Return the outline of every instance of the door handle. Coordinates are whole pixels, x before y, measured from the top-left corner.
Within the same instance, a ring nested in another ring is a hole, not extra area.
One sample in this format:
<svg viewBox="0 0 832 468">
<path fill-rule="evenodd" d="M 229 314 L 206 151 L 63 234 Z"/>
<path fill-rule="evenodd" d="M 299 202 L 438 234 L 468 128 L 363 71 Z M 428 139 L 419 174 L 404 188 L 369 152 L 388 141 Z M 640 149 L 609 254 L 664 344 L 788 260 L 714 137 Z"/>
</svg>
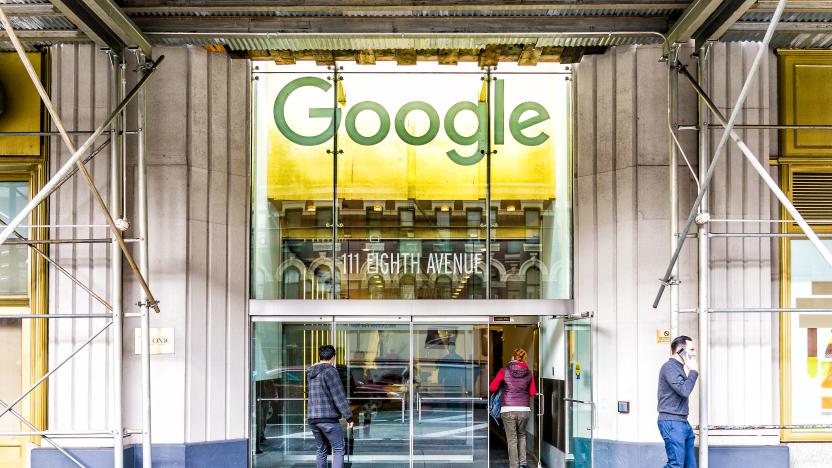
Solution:
<svg viewBox="0 0 832 468">
<path fill-rule="evenodd" d="M 545 411 L 545 403 L 544 394 L 540 393 L 539 392 L 536 396 L 538 397 L 539 405 L 537 417 L 541 417 L 544 415 Z"/>
</svg>

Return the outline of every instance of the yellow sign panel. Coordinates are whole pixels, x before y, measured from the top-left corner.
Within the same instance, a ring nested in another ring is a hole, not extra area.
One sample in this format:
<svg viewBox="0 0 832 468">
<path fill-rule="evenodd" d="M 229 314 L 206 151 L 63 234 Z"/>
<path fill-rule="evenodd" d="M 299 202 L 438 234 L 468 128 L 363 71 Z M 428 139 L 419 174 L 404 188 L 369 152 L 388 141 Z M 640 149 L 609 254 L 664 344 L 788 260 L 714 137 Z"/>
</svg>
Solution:
<svg viewBox="0 0 832 468">
<path fill-rule="evenodd" d="M 331 200 L 334 172 L 332 151 L 337 137 L 337 188 L 339 198 L 368 200 L 412 199 L 431 200 L 476 200 L 485 198 L 487 174 L 486 142 L 489 135 L 492 143 L 491 174 L 493 199 L 553 199 L 555 195 L 555 158 L 565 156 L 567 99 L 568 87 L 562 76 L 541 73 L 494 73 L 488 102 L 480 102 L 483 73 L 473 67 L 440 68 L 432 63 L 407 68 L 407 74 L 393 64 L 370 67 L 351 66 L 341 73 L 340 92 L 332 84 L 332 76 L 320 67 L 308 66 L 278 67 L 279 73 L 258 74 L 257 100 L 256 151 L 265 165 L 267 197 L 274 200 Z M 339 94 L 342 102 L 335 106 Z"/>
</svg>

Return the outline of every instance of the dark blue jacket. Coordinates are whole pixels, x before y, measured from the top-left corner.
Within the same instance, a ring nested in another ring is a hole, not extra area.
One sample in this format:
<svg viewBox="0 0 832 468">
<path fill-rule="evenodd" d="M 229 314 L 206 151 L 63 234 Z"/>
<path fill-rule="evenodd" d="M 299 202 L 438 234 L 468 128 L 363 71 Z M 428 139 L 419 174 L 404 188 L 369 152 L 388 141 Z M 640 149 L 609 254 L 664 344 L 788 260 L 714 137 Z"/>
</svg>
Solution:
<svg viewBox="0 0 832 468">
<path fill-rule="evenodd" d="M 334 366 L 322 362 L 307 369 L 307 386 L 308 392 L 307 419 L 311 422 L 338 422 L 341 417 L 345 418 L 348 422 L 352 422 L 352 416 L 344 389 L 338 371 Z"/>
<path fill-rule="evenodd" d="M 696 371 L 691 370 L 688 375 L 685 374 L 684 365 L 674 358 L 670 358 L 662 367 L 659 374 L 658 391 L 658 420 L 679 420 L 686 421 L 689 413 L 689 397 L 695 385 L 698 375 Z"/>
</svg>

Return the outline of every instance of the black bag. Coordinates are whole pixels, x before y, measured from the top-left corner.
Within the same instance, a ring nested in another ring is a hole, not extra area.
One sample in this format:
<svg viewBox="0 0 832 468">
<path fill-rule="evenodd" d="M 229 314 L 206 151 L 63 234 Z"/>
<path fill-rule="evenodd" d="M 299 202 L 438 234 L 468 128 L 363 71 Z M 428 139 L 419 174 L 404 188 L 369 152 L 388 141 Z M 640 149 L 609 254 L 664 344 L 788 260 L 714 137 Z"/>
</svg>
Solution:
<svg viewBox="0 0 832 468">
<path fill-rule="evenodd" d="M 347 428 L 345 435 L 345 456 L 344 467 L 348 468 L 352 466 L 351 456 L 353 455 L 354 451 L 354 429 Z"/>
</svg>

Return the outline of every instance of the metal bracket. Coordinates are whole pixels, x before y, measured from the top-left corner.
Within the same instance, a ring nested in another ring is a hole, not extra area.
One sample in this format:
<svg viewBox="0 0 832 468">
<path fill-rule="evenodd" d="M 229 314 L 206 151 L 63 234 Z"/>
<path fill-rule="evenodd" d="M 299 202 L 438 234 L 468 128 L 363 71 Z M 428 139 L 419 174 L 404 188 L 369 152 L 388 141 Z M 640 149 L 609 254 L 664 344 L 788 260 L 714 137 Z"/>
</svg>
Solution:
<svg viewBox="0 0 832 468">
<path fill-rule="evenodd" d="M 665 286 L 676 286 L 681 284 L 681 281 L 677 280 L 678 279 L 671 278 L 666 281 L 665 281 L 661 278 L 659 278 L 659 282 Z"/>
</svg>

